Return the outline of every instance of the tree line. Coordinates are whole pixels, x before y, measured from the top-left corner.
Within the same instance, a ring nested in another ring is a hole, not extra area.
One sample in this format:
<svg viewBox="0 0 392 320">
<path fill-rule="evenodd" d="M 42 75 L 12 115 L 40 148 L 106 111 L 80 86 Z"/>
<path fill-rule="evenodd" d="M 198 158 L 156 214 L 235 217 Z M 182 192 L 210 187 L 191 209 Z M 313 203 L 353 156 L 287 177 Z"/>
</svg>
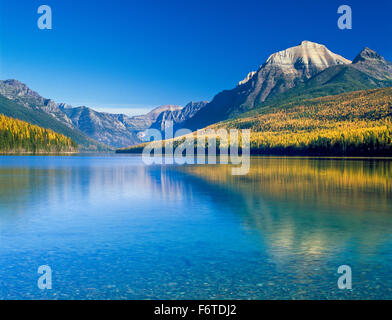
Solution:
<svg viewBox="0 0 392 320">
<path fill-rule="evenodd" d="M 46 152 L 50 153 L 75 152 L 78 150 L 78 146 L 72 139 L 49 129 L 47 129 L 16 119 L 8 117 L 0 113 L 0 152 L 6 153 L 9 152 L 21 152 L 42 153 Z"/>
</svg>

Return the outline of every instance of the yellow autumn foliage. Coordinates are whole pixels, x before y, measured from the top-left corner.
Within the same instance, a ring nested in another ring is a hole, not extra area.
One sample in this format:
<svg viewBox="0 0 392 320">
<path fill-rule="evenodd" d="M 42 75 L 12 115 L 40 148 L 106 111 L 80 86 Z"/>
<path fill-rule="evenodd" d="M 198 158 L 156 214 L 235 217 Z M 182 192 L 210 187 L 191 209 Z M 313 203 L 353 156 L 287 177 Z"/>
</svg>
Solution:
<svg viewBox="0 0 392 320">
<path fill-rule="evenodd" d="M 57 133 L 49 129 L 47 129 L 16 119 L 0 114 L 0 152 L 29 152 L 33 153 L 44 152 L 73 152 L 77 151 L 77 144 L 68 137 Z"/>
</svg>

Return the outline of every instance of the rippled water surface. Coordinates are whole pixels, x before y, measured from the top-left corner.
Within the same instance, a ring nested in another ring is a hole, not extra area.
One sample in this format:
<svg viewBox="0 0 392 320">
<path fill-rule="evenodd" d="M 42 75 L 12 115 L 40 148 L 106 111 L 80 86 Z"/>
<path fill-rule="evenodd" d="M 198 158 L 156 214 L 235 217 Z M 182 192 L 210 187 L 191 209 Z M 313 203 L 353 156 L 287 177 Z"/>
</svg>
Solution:
<svg viewBox="0 0 392 320">
<path fill-rule="evenodd" d="M 222 165 L 145 166 L 138 156 L 71 156 L 67 157 L 23 156 L 0 156 L 0 299 L 283 299 L 315 298 L 320 299 L 392 298 L 392 162 L 388 160 L 361 160 L 290 158 L 253 158 L 248 176 L 232 176 L 230 167 Z M 49 265 L 53 271 L 53 289 L 42 291 L 37 286 L 39 265 Z M 348 264 L 352 269 L 352 290 L 339 290 L 337 267 Z"/>
</svg>

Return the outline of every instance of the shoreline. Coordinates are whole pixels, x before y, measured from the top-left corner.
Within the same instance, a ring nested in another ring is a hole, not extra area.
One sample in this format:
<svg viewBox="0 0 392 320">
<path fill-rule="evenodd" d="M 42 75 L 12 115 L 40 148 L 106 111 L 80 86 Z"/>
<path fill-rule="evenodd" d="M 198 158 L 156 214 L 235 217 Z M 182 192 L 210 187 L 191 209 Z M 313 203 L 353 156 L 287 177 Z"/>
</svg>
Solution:
<svg viewBox="0 0 392 320">
<path fill-rule="evenodd" d="M 346 160 L 392 160 L 392 156 L 387 156 L 377 155 L 373 156 L 369 155 L 355 155 L 351 156 L 345 155 L 291 155 L 255 154 L 249 156 L 254 159 L 261 158 L 276 158 L 299 159 L 311 159 Z M 78 152 L 13 152 L 0 152 L 0 156 L 35 156 L 33 155 L 42 156 L 53 156 L 76 155 L 86 155 L 93 154 L 99 155 L 110 154 L 122 156 L 142 156 L 142 153 L 134 153 L 100 152 L 90 152 L 80 151 Z M 165 157 L 165 154 L 160 154 L 158 155 L 152 155 L 151 158 L 158 157 L 156 158 Z M 216 156 L 219 158 L 219 155 Z M 171 158 L 175 158 L 174 156 Z M 196 156 L 193 158 L 197 158 Z"/>
<path fill-rule="evenodd" d="M 373 155 L 365 154 L 359 154 L 361 153 L 351 155 L 345 154 L 327 154 L 308 153 L 310 154 L 302 153 L 280 153 L 282 154 L 276 153 L 268 153 L 261 154 L 263 153 L 250 153 L 250 157 L 279 157 L 296 158 L 294 157 L 302 158 L 306 157 L 307 158 L 311 157 L 322 158 L 381 158 L 392 159 L 392 154 L 385 154 L 381 153 Z M 125 152 L 117 150 L 116 149 L 115 154 L 130 155 L 142 155 L 143 153 L 138 151 L 136 152 Z M 157 156 L 158 157 L 165 157 L 166 155 L 163 151 L 162 153 L 156 154 L 151 155 L 151 157 Z M 242 156 L 242 152 L 238 152 L 238 156 Z M 220 156 L 217 151 L 216 156 L 218 157 Z M 193 156 L 197 157 L 196 151 Z M 205 155 L 207 158 L 208 154 L 206 151 Z M 181 156 L 186 158 L 186 155 Z M 229 153 L 228 156 L 232 156 Z M 174 155 L 171 156 L 174 157 Z"/>
<path fill-rule="evenodd" d="M 377 155 L 373 156 L 367 155 L 355 155 L 351 156 L 345 155 L 291 155 L 263 154 L 265 155 L 259 154 L 251 154 L 250 157 L 253 158 L 278 158 L 305 159 L 303 158 L 310 159 L 327 159 L 334 160 L 332 159 L 343 160 L 345 159 L 350 160 L 392 160 L 392 155 L 388 156 Z M 142 156 L 142 153 L 125 153 L 119 152 L 121 153 L 114 153 L 118 155 L 129 156 L 127 155 L 134 156 Z M 162 154 L 152 155 L 151 158 L 156 157 L 165 157 L 165 153 Z M 197 158 L 196 154 L 193 158 Z M 216 156 L 219 158 L 219 155 Z M 175 158 L 174 156 L 171 158 Z"/>
<path fill-rule="evenodd" d="M 79 152 L 0 152 L 0 155 L 56 155 L 73 154 L 78 154 L 81 152 L 77 151 Z"/>
</svg>

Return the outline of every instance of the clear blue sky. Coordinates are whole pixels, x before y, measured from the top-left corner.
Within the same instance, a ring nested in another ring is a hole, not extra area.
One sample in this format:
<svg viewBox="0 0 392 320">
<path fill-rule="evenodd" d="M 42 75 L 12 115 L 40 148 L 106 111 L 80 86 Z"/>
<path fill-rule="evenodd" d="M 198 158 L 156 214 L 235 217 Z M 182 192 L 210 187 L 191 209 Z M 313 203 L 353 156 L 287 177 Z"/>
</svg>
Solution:
<svg viewBox="0 0 392 320">
<path fill-rule="evenodd" d="M 258 68 L 271 53 L 299 44 L 304 39 L 324 44 L 332 51 L 352 60 L 365 45 L 374 49 L 392 61 L 392 1 L 334 0 L 262 1 L 197 0 L 125 1 L 26 0 L 12 1 L 0 0 L 0 79 L 14 78 L 24 82 L 44 96 L 59 102 L 109 108 L 132 107 L 136 108 L 172 104 L 183 105 L 192 100 L 211 100 L 214 95 L 224 89 L 230 89 L 250 71 Z M 342 4 L 350 4 L 353 11 L 353 29 L 341 31 L 337 27 L 337 7 Z M 53 30 L 39 30 L 37 26 L 37 8 L 43 4 L 51 5 L 53 13 Z"/>
</svg>

